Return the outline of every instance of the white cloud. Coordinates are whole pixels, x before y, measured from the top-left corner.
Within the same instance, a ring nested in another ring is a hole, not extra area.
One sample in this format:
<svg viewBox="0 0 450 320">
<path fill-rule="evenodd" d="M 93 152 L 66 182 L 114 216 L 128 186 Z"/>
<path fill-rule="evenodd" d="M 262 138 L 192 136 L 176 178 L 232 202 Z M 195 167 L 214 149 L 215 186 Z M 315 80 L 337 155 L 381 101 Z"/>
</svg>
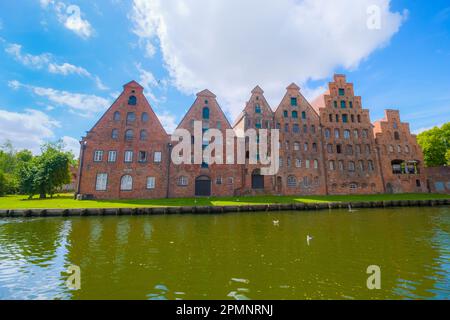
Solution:
<svg viewBox="0 0 450 320">
<path fill-rule="evenodd" d="M 49 140 L 54 138 L 53 129 L 60 126 L 60 124 L 41 111 L 30 109 L 26 109 L 24 113 L 12 112 L 6 110 L 0 109 L 0 143 L 10 140 L 17 149 L 29 149 L 35 154 L 40 152 L 40 145 Z"/>
<path fill-rule="evenodd" d="M 97 75 L 94 79 L 95 82 L 98 89 L 101 90 L 110 90 L 108 89 L 110 88 L 105 85 L 104 84 L 98 76 Z"/>
<path fill-rule="evenodd" d="M 66 76 L 73 74 L 89 78 L 94 82 L 99 90 L 108 90 L 109 88 L 103 83 L 99 77 L 93 75 L 83 67 L 77 66 L 66 62 L 62 63 L 58 63 L 53 55 L 49 53 L 45 53 L 38 55 L 34 55 L 27 53 L 23 53 L 21 44 L 7 44 L 5 50 L 10 55 L 17 61 L 26 66 L 37 70 L 46 69 L 51 73 Z"/>
<path fill-rule="evenodd" d="M 110 104 L 110 101 L 104 98 L 94 95 L 74 93 L 70 92 L 57 90 L 52 88 L 45 88 L 23 84 L 15 80 L 9 82 L 9 86 L 14 89 L 18 89 L 22 87 L 30 90 L 35 94 L 46 99 L 50 102 L 58 106 L 68 107 L 70 111 L 78 115 L 86 117 L 91 117 L 100 112 L 105 111 Z"/>
<path fill-rule="evenodd" d="M 164 101 L 165 98 L 158 98 L 154 91 L 157 90 L 161 90 L 165 91 L 167 88 L 167 80 L 160 81 L 156 79 L 152 72 L 144 69 L 140 64 L 135 64 L 139 74 L 139 83 L 144 87 L 146 96 L 148 96 L 152 102 L 157 103 Z"/>
<path fill-rule="evenodd" d="M 163 113 L 157 115 L 162 125 L 168 134 L 170 134 L 174 132 L 178 125 L 176 121 L 176 117 L 171 114 L 167 112 L 163 112 Z"/>
<path fill-rule="evenodd" d="M 150 48 L 159 47 L 174 84 L 183 92 L 192 93 L 208 87 L 225 101 L 224 107 L 234 116 L 241 111 L 251 89 L 257 84 L 262 86 L 272 104 L 279 102 L 286 86 L 294 81 L 303 86 L 307 81 L 327 78 L 339 67 L 354 69 L 375 50 L 385 45 L 399 29 L 406 15 L 390 11 L 390 0 L 275 0 L 217 0 L 213 1 L 193 0 L 166 1 L 162 0 L 134 0 L 133 9 L 130 16 L 134 23 L 134 31 L 140 41 Z M 373 30 L 367 27 L 368 16 L 367 9 L 373 5 L 379 6 L 381 15 L 381 28 Z"/>
<path fill-rule="evenodd" d="M 64 145 L 64 150 L 72 152 L 77 159 L 79 157 L 80 149 L 80 145 L 79 140 L 76 139 L 72 137 L 66 136 L 65 136 L 61 139 Z"/>
<path fill-rule="evenodd" d="M 50 62 L 51 58 L 50 54 L 46 53 L 39 55 L 33 55 L 26 53 L 22 53 L 22 46 L 18 44 L 8 44 L 6 47 L 5 52 L 12 56 L 16 60 L 25 66 L 33 68 L 40 69 L 46 66 Z"/>
<path fill-rule="evenodd" d="M 54 63 L 50 63 L 48 67 L 49 72 L 56 74 L 67 75 L 72 74 L 76 74 L 84 76 L 91 77 L 91 75 L 86 69 L 68 63 L 58 64 Z"/>
<path fill-rule="evenodd" d="M 80 37 L 85 39 L 89 38 L 93 35 L 94 31 L 89 21 L 83 18 L 83 13 L 79 6 L 65 3 L 61 1 L 47 0 L 40 0 L 40 4 L 42 8 L 46 9 L 50 7 L 54 9 L 59 22 L 64 25 L 65 28 L 72 31 Z"/>
</svg>

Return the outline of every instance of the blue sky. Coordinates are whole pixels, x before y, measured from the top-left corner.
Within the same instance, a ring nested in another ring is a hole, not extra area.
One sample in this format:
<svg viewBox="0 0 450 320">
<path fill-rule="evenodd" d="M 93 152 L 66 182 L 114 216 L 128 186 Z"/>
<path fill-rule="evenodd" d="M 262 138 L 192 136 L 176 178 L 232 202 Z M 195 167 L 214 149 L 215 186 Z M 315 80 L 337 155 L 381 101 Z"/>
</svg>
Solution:
<svg viewBox="0 0 450 320">
<path fill-rule="evenodd" d="M 276 2 L 249 0 L 244 4 L 235 0 L 216 0 L 213 4 L 198 0 L 115 0 L 87 1 L 30 0 L 28 1 L 0 1 L 0 144 L 9 139 L 19 148 L 29 148 L 38 153 L 40 143 L 64 138 L 69 149 L 76 150 L 78 140 L 96 121 L 121 91 L 122 85 L 133 79 L 144 85 L 148 99 L 168 131 L 172 130 L 193 102 L 196 93 L 205 87 L 216 93 L 219 101 L 232 122 L 257 83 L 262 86 L 274 110 L 290 82 L 297 82 L 306 96 L 312 98 L 323 90 L 335 71 L 347 74 L 348 80 L 355 83 L 356 94 L 363 96 L 363 106 L 370 109 L 372 121 L 382 118 L 384 108 L 400 109 L 403 120 L 411 122 L 411 129 L 417 132 L 448 121 L 450 117 L 450 4 L 447 0 L 424 1 L 388 0 L 343 0 L 338 2 L 330 0 L 281 0 Z M 367 7 L 376 3 L 380 8 L 381 26 L 379 30 L 366 30 Z"/>
</svg>

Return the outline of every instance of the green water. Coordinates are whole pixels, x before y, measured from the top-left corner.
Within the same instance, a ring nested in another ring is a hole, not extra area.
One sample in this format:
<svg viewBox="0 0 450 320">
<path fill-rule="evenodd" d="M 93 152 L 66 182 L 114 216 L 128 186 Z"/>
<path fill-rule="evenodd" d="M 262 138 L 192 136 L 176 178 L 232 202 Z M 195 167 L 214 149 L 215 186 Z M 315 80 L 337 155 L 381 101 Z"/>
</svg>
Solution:
<svg viewBox="0 0 450 320">
<path fill-rule="evenodd" d="M 325 299 L 450 299 L 450 208 L 405 208 L 366 210 L 351 213 L 344 211 L 263 213 L 215 215 L 204 215 L 85 218 L 48 218 L 0 220 L 0 299 Z M 381 269 L 381 290 L 368 290 L 366 283 L 368 276 L 366 270 L 369 265 L 378 265 Z M 66 287 L 68 265 L 80 266 L 81 290 L 71 290 Z M 308 245 L 306 238 L 309 234 L 313 238 Z M 280 220 L 277 227 L 273 220 Z"/>
</svg>

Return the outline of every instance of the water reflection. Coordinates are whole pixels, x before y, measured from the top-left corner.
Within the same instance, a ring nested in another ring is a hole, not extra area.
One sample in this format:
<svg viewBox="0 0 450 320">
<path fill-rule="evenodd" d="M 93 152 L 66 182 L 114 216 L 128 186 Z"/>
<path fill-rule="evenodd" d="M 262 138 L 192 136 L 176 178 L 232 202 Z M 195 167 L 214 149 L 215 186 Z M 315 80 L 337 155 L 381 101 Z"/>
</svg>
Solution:
<svg viewBox="0 0 450 320">
<path fill-rule="evenodd" d="M 18 220 L 0 220 L 0 299 L 295 299 L 412 299 L 429 298 L 448 299 L 450 295 L 450 210 L 446 208 L 401 208 L 380 210 L 362 210 L 351 213 L 345 211 L 286 213 L 236 214 L 209 216 L 183 216 L 72 218 Z M 366 287 L 368 265 L 379 265 L 382 272 L 382 290 L 369 291 Z M 71 291 L 65 287 L 67 267 L 72 264 L 81 267 L 81 290 Z M 308 247 L 307 234 L 313 238 Z"/>
</svg>

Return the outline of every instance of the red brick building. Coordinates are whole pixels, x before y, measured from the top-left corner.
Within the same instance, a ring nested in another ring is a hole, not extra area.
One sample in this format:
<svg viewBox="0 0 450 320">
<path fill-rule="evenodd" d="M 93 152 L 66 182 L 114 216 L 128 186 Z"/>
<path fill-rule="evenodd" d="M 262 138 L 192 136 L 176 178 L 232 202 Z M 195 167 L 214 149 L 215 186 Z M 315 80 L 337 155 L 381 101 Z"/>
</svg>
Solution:
<svg viewBox="0 0 450 320">
<path fill-rule="evenodd" d="M 300 92 L 300 88 L 294 83 L 287 87 L 287 91 L 275 113 L 276 128 L 280 130 L 280 169 L 276 179 L 276 189 L 279 194 L 293 195 L 298 194 L 326 194 L 325 171 L 324 165 L 320 123 L 319 116 Z"/>
<path fill-rule="evenodd" d="M 424 169 L 423 162 L 423 154 L 415 136 L 410 131 L 409 124 L 401 122 L 400 115 L 398 110 L 385 110 L 385 119 L 374 122 L 374 130 L 376 138 L 376 144 L 379 155 L 383 182 L 385 188 L 383 191 L 389 193 L 398 193 L 427 192 L 426 182 L 427 178 Z"/>
<path fill-rule="evenodd" d="M 371 124 L 369 110 L 363 108 L 360 96 L 355 96 L 353 84 L 347 82 L 344 75 L 335 75 L 327 93 L 318 97 L 310 104 L 300 92 L 300 88 L 292 83 L 288 88 L 275 112 L 264 97 L 264 91 L 258 86 L 253 89 L 249 100 L 232 128 L 214 94 L 208 90 L 198 93 L 195 101 L 180 123 L 177 129 L 185 129 L 186 136 L 182 139 L 167 134 L 143 93 L 143 88 L 134 81 L 127 84 L 119 97 L 81 141 L 80 167 L 78 176 L 77 193 L 81 198 L 149 198 L 270 194 L 285 195 L 366 194 L 390 192 L 426 192 L 427 177 L 423 165 L 423 156 L 414 136 L 410 133 L 408 123 L 401 123 L 398 111 L 387 110 L 385 119 Z M 245 158 L 243 162 L 236 162 L 237 146 L 234 138 L 234 164 L 227 164 L 225 140 L 227 130 L 239 134 L 250 129 L 256 130 L 257 136 L 256 141 L 259 146 L 259 129 L 279 129 L 279 149 L 280 169 L 276 175 L 268 176 L 261 175 L 261 165 L 249 163 L 249 138 L 244 140 Z M 212 155 L 217 157 L 222 149 L 222 163 L 210 163 L 201 157 L 199 162 L 176 164 L 171 159 L 172 150 L 178 150 L 182 142 L 188 142 L 190 155 L 178 154 L 196 161 L 194 154 L 195 146 L 207 151 L 218 141 Z M 201 133 L 212 133 L 216 129 L 223 135 L 223 142 L 213 139 L 195 139 L 195 121 Z"/>
<path fill-rule="evenodd" d="M 77 193 L 101 199 L 106 198 L 162 198 L 167 196 L 168 165 L 170 160 L 168 146 L 170 140 L 162 125 L 143 94 L 143 87 L 133 81 L 124 86 L 123 92 L 81 141 L 80 170 L 78 181 Z"/>
<path fill-rule="evenodd" d="M 328 194 L 346 194 L 353 193 L 362 194 L 383 192 L 383 185 L 381 179 L 381 169 L 378 164 L 374 135 L 368 109 L 363 109 L 360 95 L 355 97 L 353 83 L 347 83 L 344 75 L 334 75 L 334 82 L 329 83 L 329 91 L 325 94 L 318 97 L 312 104 L 319 115 L 322 127 L 322 137 L 324 148 L 323 152 L 326 164 Z"/>
</svg>

